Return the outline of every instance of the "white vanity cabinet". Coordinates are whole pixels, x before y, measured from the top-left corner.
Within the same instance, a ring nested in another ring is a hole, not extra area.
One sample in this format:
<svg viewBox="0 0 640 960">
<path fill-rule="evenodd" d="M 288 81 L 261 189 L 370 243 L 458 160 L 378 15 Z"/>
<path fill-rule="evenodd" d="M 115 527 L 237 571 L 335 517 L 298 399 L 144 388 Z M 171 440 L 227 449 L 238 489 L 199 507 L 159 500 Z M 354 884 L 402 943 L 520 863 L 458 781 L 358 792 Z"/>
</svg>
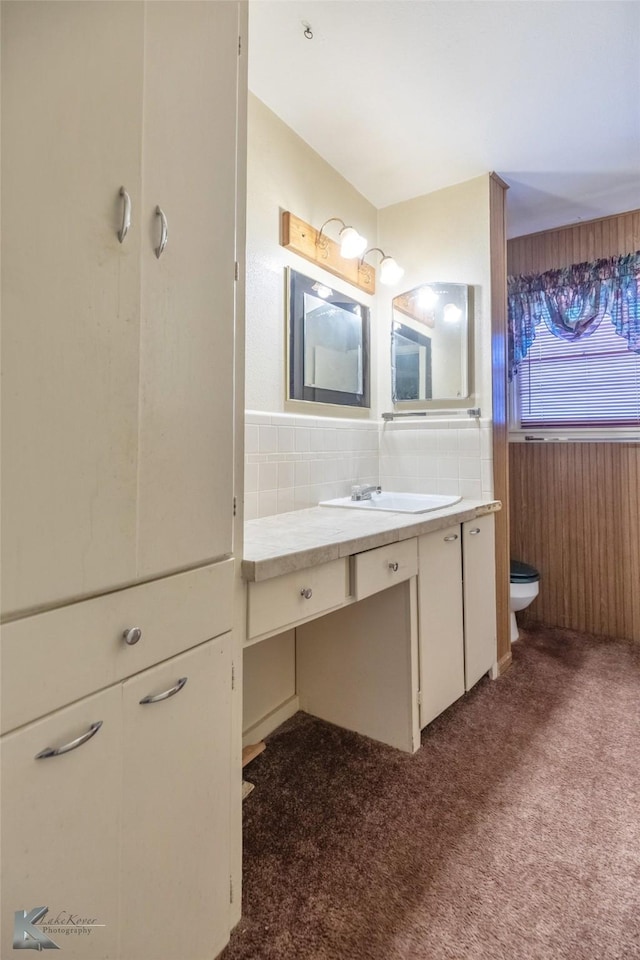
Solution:
<svg viewBox="0 0 640 960">
<path fill-rule="evenodd" d="M 45 928 L 45 932 L 71 960 L 111 960 L 118 957 L 119 931 L 118 885 L 120 877 L 120 853 L 122 716 L 120 687 L 112 687 L 0 738 L 2 769 L 1 831 L 2 835 L 2 904 L 0 956 L 16 956 L 13 946 L 15 912 L 47 907 L 47 921 L 63 923 L 70 917 L 96 926 L 69 932 L 64 929 Z M 63 755 L 34 759 L 43 749 L 62 747 L 91 732 L 97 722 L 103 725 L 83 744 Z"/>
<path fill-rule="evenodd" d="M 495 566 L 495 523 L 493 515 L 486 515 L 462 524 L 463 586 L 463 595 L 465 630 L 465 690 L 471 689 L 480 678 L 495 667 L 497 656 L 497 644 Z"/>
<path fill-rule="evenodd" d="M 2 594 L 4 617 L 50 606 L 232 554 L 233 377 L 236 217 L 237 98 L 240 3 L 79 2 L 2 2 L 3 173 Z M 167 244 L 158 259 L 162 216 L 167 221 Z M 130 227 L 122 238 L 126 204 L 130 201 Z"/>
<path fill-rule="evenodd" d="M 465 692 L 464 659 L 464 635 L 462 579 L 461 524 L 455 524 L 450 527 L 421 536 L 418 541 L 420 572 L 418 580 L 420 700 L 420 725 L 422 729 Z"/>
<path fill-rule="evenodd" d="M 206 960 L 216 957 L 228 940 L 230 925 L 229 776 L 231 741 L 231 636 L 226 634 L 126 681 L 123 686 L 123 743 L 121 885 L 121 960 L 154 960 L 159 957 Z"/>
<path fill-rule="evenodd" d="M 43 930 L 73 960 L 153 960 L 161 956 L 209 960 L 225 946 L 229 930 L 229 797 L 231 665 L 231 635 L 224 635 L 2 737 L 3 773 L 2 812 L 2 956 L 11 956 L 15 911 L 48 906 L 47 919 L 64 925 Z M 87 739 L 66 753 L 35 759 L 43 749 L 69 746 L 82 737 Z M 76 917 L 72 933 L 67 918 Z"/>
<path fill-rule="evenodd" d="M 160 956 L 210 960 L 229 938 L 231 797 L 240 789 L 240 743 L 232 750 L 231 715 L 233 576 L 233 523 L 235 284 L 245 227 L 236 215 L 238 171 L 241 183 L 246 136 L 238 124 L 246 67 L 246 2 L 17 2 L 2 0 L 3 341 L 2 346 L 2 812 L 2 957 L 12 955 L 13 911 L 46 905 L 106 924 L 87 935 L 63 938 L 61 948 L 78 960 L 155 960 Z M 103 724 L 90 739 L 65 754 L 35 761 L 37 750 L 73 740 L 101 719 Z M 138 701 L 169 689 L 186 674 L 189 682 L 170 697 L 143 706 Z"/>
<path fill-rule="evenodd" d="M 424 727 L 478 682 L 480 678 L 495 667 L 497 644 L 495 597 L 494 517 L 486 515 L 419 537 L 419 571 L 418 586 L 419 608 L 420 726 Z"/>
</svg>

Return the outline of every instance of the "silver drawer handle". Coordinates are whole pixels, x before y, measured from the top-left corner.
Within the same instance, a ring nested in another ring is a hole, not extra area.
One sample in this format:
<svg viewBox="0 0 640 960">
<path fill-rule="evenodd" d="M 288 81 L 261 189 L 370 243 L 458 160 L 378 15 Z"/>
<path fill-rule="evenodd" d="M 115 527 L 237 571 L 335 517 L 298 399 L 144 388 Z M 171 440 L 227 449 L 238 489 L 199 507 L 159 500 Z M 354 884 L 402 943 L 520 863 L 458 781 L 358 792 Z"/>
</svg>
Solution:
<svg viewBox="0 0 640 960">
<path fill-rule="evenodd" d="M 399 563 L 397 562 L 389 562 L 388 565 L 389 569 L 394 572 L 397 572 L 399 568 Z"/>
<path fill-rule="evenodd" d="M 444 537 L 444 541 L 446 542 L 450 542 L 454 541 L 458 539 L 458 534 L 453 534 L 455 535 L 449 535 Z"/>
<path fill-rule="evenodd" d="M 103 721 L 99 721 L 90 725 L 89 730 L 74 740 L 60 747 L 52 748 L 46 748 L 36 755 L 34 759 L 41 759 L 58 756 L 69 752 L 81 746 L 93 737 L 103 725 Z"/>
<path fill-rule="evenodd" d="M 159 215 L 161 222 L 161 236 L 159 245 L 155 249 L 155 254 L 158 259 L 160 258 L 166 246 L 168 238 L 168 229 L 166 216 L 159 205 L 158 205 L 155 212 L 158 217 Z"/>
<path fill-rule="evenodd" d="M 133 627 L 123 631 L 123 638 L 125 642 L 129 645 L 134 645 L 140 640 L 142 636 L 142 632 L 141 628 L 137 627 Z"/>
<path fill-rule="evenodd" d="M 179 679 L 173 687 L 159 694 L 153 695 L 149 695 L 140 700 L 139 703 L 143 705 L 155 703 L 165 700 L 175 695 L 183 689 L 187 682 L 187 676 Z"/>
<path fill-rule="evenodd" d="M 474 528 L 470 530 L 469 533 L 471 536 L 476 535 L 480 533 L 480 528 Z"/>
<path fill-rule="evenodd" d="M 300 596 L 306 599 L 311 599 L 313 593 L 312 588 L 308 587 L 303 587 L 300 591 Z"/>
<path fill-rule="evenodd" d="M 123 243 L 131 225 L 131 200 L 128 193 L 122 185 L 119 192 L 119 196 L 123 198 L 123 206 L 122 225 L 117 235 L 120 243 Z"/>
</svg>

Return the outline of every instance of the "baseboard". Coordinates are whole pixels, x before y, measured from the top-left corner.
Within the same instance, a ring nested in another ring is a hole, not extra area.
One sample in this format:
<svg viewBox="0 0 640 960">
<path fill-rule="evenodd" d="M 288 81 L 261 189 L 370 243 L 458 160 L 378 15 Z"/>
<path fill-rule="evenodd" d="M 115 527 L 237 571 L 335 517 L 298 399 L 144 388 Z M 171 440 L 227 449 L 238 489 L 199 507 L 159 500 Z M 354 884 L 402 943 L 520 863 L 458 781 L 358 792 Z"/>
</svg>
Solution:
<svg viewBox="0 0 640 960">
<path fill-rule="evenodd" d="M 263 739 L 267 736 L 288 719 L 300 710 L 299 701 L 299 697 L 294 695 L 269 713 L 243 732 L 243 747 L 257 742 Z"/>
</svg>

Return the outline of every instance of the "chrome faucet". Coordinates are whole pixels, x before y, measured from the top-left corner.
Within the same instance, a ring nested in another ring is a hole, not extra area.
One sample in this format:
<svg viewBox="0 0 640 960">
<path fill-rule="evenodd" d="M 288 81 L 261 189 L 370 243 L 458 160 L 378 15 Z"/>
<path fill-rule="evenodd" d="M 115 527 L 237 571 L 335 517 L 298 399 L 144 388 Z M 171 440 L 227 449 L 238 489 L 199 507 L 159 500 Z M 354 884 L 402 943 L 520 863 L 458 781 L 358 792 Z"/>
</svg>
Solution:
<svg viewBox="0 0 640 960">
<path fill-rule="evenodd" d="M 381 494 L 382 490 L 380 485 L 356 485 L 352 487 L 351 494 L 352 501 L 371 500 L 372 498 L 372 493 Z"/>
</svg>

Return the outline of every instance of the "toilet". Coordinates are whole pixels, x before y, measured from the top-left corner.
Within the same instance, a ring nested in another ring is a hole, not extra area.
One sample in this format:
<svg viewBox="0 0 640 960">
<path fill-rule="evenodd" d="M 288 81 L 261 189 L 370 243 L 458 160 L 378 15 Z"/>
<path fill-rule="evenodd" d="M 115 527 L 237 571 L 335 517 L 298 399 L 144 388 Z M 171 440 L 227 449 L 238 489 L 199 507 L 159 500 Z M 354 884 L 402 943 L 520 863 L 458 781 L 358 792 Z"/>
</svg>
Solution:
<svg viewBox="0 0 640 960">
<path fill-rule="evenodd" d="M 524 609 L 538 596 L 540 575 L 534 567 L 522 562 L 512 560 L 510 566 L 510 599 L 511 621 L 511 643 L 519 640 L 519 634 L 515 612 Z"/>
</svg>

